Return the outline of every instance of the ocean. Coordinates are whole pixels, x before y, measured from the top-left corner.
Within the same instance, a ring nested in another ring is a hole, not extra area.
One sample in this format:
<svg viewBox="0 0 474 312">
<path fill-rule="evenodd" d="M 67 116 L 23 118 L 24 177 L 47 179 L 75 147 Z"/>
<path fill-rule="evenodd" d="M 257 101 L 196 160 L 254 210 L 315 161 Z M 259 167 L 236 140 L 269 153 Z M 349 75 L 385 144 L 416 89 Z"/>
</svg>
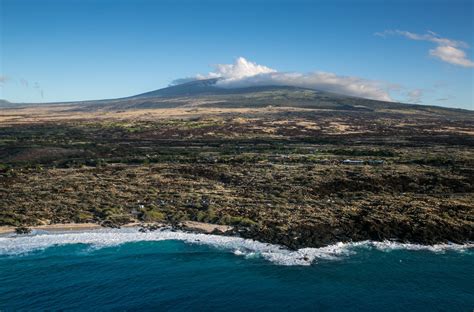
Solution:
<svg viewBox="0 0 474 312">
<path fill-rule="evenodd" d="M 0 311 L 34 311 L 55 310 L 78 311 L 130 311 L 134 310 L 175 311 L 474 311 L 474 250 L 472 245 L 445 245 L 425 246 L 387 242 L 367 242 L 339 244 L 322 248 L 311 248 L 289 251 L 281 247 L 239 238 L 177 232 L 167 230 L 141 234 L 137 229 L 57 233 L 38 232 L 27 236 L 0 236 Z"/>
</svg>

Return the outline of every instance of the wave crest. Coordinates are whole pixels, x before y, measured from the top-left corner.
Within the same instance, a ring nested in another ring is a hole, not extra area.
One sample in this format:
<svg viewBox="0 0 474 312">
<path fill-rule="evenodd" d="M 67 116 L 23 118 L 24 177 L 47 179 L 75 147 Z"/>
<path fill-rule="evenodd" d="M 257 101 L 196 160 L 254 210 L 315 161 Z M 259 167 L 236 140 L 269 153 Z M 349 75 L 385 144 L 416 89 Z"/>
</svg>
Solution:
<svg viewBox="0 0 474 312">
<path fill-rule="evenodd" d="M 428 246 L 424 245 L 398 243 L 389 241 L 381 242 L 366 241 L 353 243 L 340 243 L 320 248 L 304 248 L 294 251 L 289 250 L 281 246 L 259 242 L 254 240 L 235 237 L 190 233 L 177 231 L 165 230 L 143 233 L 139 232 L 138 229 L 128 228 L 130 229 L 104 229 L 80 232 L 47 233 L 43 232 L 34 235 L 22 236 L 13 235 L 0 237 L 0 255 L 19 255 L 55 246 L 73 244 L 86 244 L 96 248 L 111 247 L 130 242 L 149 241 L 177 240 L 193 244 L 207 245 L 232 252 L 236 255 L 251 258 L 258 256 L 279 265 L 309 265 L 320 260 L 337 260 L 355 253 L 357 248 L 372 248 L 383 251 L 387 251 L 403 249 L 410 250 L 425 250 L 439 253 L 449 250 L 462 251 L 473 248 L 474 244 L 459 245 L 455 244 L 441 244 Z"/>
</svg>

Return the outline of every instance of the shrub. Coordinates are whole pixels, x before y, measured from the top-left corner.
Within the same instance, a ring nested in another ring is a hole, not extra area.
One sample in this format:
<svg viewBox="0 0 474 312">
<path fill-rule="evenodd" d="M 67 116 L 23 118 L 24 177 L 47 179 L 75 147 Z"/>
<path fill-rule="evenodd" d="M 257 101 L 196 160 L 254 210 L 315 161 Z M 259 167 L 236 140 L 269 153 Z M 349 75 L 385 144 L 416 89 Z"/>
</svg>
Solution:
<svg viewBox="0 0 474 312">
<path fill-rule="evenodd" d="M 78 212 L 76 216 L 74 218 L 74 222 L 78 223 L 82 223 L 89 222 L 93 221 L 93 215 L 89 212 Z"/>
<path fill-rule="evenodd" d="M 20 224 L 19 220 L 14 219 L 13 217 L 5 216 L 0 216 L 0 226 L 18 226 Z"/>
<path fill-rule="evenodd" d="M 129 215 L 111 215 L 105 220 L 108 221 L 115 225 L 123 225 L 131 222 L 132 221 Z"/>
<path fill-rule="evenodd" d="M 118 215 L 122 214 L 122 213 L 121 209 L 117 208 L 113 208 L 107 207 L 109 208 L 96 208 L 95 213 L 99 218 L 100 219 L 106 219 L 113 215 Z"/>
<path fill-rule="evenodd" d="M 256 225 L 258 224 L 254 221 L 246 217 L 237 217 L 225 215 L 220 219 L 222 223 L 237 226 L 251 227 Z"/>
<path fill-rule="evenodd" d="M 204 211 L 198 211 L 195 215 L 195 219 L 196 221 L 201 222 L 214 223 L 218 221 L 219 219 L 216 214 L 214 210 L 215 209 L 210 208 Z"/>
<path fill-rule="evenodd" d="M 157 222 L 164 221 L 166 217 L 165 214 L 159 211 L 155 210 L 143 210 L 142 212 L 141 219 L 146 222 Z"/>
</svg>

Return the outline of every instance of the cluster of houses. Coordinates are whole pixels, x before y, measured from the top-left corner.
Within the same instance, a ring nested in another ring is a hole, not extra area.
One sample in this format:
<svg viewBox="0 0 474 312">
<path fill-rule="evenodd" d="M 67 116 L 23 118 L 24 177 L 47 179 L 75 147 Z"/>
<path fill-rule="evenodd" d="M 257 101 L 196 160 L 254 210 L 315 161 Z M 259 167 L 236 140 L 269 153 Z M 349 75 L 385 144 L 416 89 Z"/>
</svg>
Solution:
<svg viewBox="0 0 474 312">
<path fill-rule="evenodd" d="M 337 159 L 321 159 L 313 161 L 316 163 L 323 164 L 330 164 L 334 165 L 338 164 L 351 165 L 382 165 L 384 164 L 384 160 L 378 159 L 347 159 L 343 160 Z M 285 159 L 285 158 L 289 159 L 292 157 L 288 155 L 282 155 L 280 156 L 276 156 L 275 159 Z"/>
<path fill-rule="evenodd" d="M 322 164 L 333 164 L 356 165 L 383 165 L 385 160 L 375 159 L 347 159 L 343 160 L 337 159 L 318 159 L 316 160 L 312 160 L 312 162 Z M 290 155 L 269 155 L 265 158 L 270 161 L 291 161 L 294 156 Z M 209 156 L 200 161 L 205 162 L 216 163 L 222 160 L 217 157 Z M 229 160 L 230 163 L 234 160 Z M 252 161 L 257 161 L 256 159 Z"/>
</svg>

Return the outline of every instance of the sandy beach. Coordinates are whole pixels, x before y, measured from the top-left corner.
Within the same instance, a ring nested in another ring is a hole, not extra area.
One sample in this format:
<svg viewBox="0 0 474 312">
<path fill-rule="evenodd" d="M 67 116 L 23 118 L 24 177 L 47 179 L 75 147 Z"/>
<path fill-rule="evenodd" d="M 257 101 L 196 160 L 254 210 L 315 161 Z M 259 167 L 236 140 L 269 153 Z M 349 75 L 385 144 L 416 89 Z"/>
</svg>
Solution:
<svg viewBox="0 0 474 312">
<path fill-rule="evenodd" d="M 28 227 L 32 230 L 38 230 L 58 232 L 75 231 L 83 231 L 104 228 L 100 225 L 95 223 L 60 223 L 58 224 L 43 225 Z M 185 221 L 180 224 L 184 229 L 192 231 L 210 234 L 217 230 L 223 233 L 232 230 L 232 226 L 219 225 L 207 223 L 191 221 Z M 15 227 L 9 226 L 0 226 L 0 235 L 4 234 L 8 234 L 15 233 Z M 126 228 L 142 226 L 143 225 L 150 225 L 148 224 L 135 222 L 121 226 Z"/>
<path fill-rule="evenodd" d="M 71 223 L 67 224 L 55 224 L 35 226 L 30 227 L 30 229 L 34 230 L 57 231 L 69 231 L 86 230 L 90 230 L 100 228 L 102 227 L 98 224 L 92 223 Z M 15 227 L 9 226 L 0 226 L 0 234 L 7 234 L 15 232 Z"/>
</svg>

